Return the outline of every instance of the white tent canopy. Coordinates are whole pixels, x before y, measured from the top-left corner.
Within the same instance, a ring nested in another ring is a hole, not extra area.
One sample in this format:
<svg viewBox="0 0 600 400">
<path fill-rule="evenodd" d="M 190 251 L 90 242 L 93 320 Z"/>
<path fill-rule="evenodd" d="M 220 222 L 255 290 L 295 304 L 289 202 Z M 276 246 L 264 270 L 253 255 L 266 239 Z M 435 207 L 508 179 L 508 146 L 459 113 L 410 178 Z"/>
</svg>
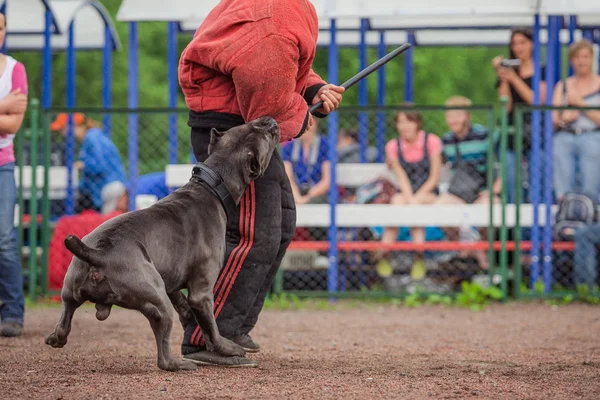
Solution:
<svg viewBox="0 0 600 400">
<path fill-rule="evenodd" d="M 105 28 L 108 27 L 111 31 L 112 35 L 111 49 L 120 50 L 121 44 L 118 34 L 110 15 L 103 5 L 97 1 L 83 0 L 5 0 L 8 25 L 7 48 L 13 51 L 17 50 L 26 51 L 40 50 L 44 48 L 45 14 L 47 9 L 51 11 L 53 25 L 52 29 L 51 46 L 54 51 L 65 51 L 68 46 L 68 31 L 72 21 L 74 24 L 74 47 L 78 50 L 99 50 L 105 48 Z"/>
<path fill-rule="evenodd" d="M 377 46 L 381 37 L 377 31 L 385 30 L 386 43 L 392 45 L 406 42 L 407 31 L 414 31 L 416 44 L 422 46 L 451 46 L 462 45 L 505 46 L 509 39 L 511 26 L 532 26 L 536 13 L 541 15 L 541 24 L 545 25 L 548 15 L 576 15 L 579 27 L 600 27 L 600 0 L 506 0 L 501 3 L 491 0 L 454 0 L 451 4 L 446 0 L 428 0 L 415 7 L 412 0 L 311 0 L 318 14 L 320 31 L 318 45 L 327 46 L 330 42 L 330 25 L 332 17 L 336 19 L 337 43 L 341 46 L 355 46 L 359 44 L 361 19 L 367 19 L 370 31 L 365 35 L 368 46 Z M 173 0 L 170 7 L 165 8 L 163 0 L 124 0 L 116 18 L 120 21 L 177 21 L 182 32 L 194 32 L 206 16 L 220 0 Z M 560 39 L 568 43 L 568 32 L 562 31 Z M 546 33 L 542 30 L 541 41 L 545 41 Z M 579 30 L 576 36 L 581 37 Z"/>
</svg>

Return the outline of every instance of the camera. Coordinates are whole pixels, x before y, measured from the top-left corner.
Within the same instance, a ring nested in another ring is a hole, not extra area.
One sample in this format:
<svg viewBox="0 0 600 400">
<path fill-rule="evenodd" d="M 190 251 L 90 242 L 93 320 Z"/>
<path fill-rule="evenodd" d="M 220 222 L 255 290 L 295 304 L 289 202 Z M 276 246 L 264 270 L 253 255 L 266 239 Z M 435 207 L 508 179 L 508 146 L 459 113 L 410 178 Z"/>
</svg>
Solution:
<svg viewBox="0 0 600 400">
<path fill-rule="evenodd" d="M 518 59 L 503 59 L 501 62 L 501 67 L 508 68 L 516 68 L 520 66 L 522 62 Z"/>
</svg>

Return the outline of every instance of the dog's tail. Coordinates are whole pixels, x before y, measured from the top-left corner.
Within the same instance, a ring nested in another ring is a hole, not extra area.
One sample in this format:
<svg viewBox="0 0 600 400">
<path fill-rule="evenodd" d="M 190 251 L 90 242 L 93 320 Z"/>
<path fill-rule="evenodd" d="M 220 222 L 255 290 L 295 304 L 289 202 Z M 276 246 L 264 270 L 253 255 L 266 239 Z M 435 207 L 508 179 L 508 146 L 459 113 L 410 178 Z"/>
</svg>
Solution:
<svg viewBox="0 0 600 400">
<path fill-rule="evenodd" d="M 80 259 L 92 265 L 97 266 L 102 266 L 102 256 L 100 251 L 95 249 L 91 248 L 85 244 L 77 237 L 73 235 L 70 235 L 65 238 L 64 243 L 67 249 Z"/>
</svg>

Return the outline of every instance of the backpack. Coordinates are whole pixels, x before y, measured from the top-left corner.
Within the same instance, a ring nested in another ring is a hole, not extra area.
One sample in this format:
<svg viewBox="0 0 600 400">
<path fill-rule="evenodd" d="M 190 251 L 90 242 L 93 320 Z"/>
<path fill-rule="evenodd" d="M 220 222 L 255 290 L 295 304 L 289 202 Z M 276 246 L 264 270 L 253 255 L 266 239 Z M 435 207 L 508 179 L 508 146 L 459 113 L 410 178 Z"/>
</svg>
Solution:
<svg viewBox="0 0 600 400">
<path fill-rule="evenodd" d="M 593 223 L 597 220 L 597 204 L 594 198 L 583 194 L 575 193 L 567 193 L 562 199 L 559 204 L 554 230 L 555 240 L 568 241 L 574 241 L 575 233 L 578 229 Z"/>
</svg>

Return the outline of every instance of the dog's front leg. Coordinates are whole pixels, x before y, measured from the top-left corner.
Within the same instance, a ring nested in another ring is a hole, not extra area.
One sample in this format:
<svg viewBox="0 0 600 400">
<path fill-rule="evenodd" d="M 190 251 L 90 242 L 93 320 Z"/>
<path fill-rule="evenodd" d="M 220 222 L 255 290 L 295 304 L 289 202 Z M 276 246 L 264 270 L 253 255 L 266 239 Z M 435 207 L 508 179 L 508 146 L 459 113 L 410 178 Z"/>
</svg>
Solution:
<svg viewBox="0 0 600 400">
<path fill-rule="evenodd" d="M 55 348 L 62 348 L 67 343 L 67 339 L 71 329 L 72 318 L 76 309 L 82 305 L 83 301 L 79 301 L 73 298 L 71 291 L 66 286 L 63 290 L 62 295 L 63 310 L 58 324 L 55 329 L 56 330 L 45 338 L 45 343 Z"/>
<path fill-rule="evenodd" d="M 208 268 L 208 276 L 203 276 L 190 281 L 189 288 L 188 302 L 191 308 L 193 314 L 204 335 L 206 343 L 206 349 L 210 351 L 214 351 L 224 356 L 245 356 L 245 351 L 242 347 L 228 339 L 221 336 L 216 323 L 214 315 L 213 289 L 219 269 L 218 268 L 212 269 Z M 213 278 L 211 272 L 217 271 Z"/>
</svg>

